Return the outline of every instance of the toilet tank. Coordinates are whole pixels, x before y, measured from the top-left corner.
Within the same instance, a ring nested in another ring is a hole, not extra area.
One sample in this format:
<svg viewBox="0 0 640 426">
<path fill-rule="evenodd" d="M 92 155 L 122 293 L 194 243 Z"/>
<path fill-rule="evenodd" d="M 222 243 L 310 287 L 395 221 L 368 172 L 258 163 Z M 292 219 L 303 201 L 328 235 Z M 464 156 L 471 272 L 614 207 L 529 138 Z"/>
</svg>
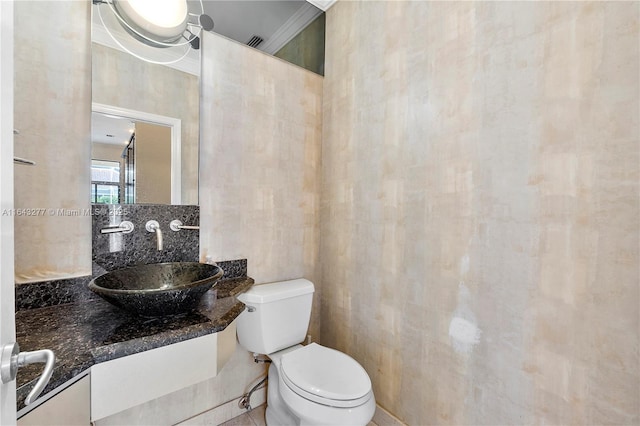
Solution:
<svg viewBox="0 0 640 426">
<path fill-rule="evenodd" d="M 236 297 L 247 306 L 237 320 L 237 334 L 240 345 L 250 352 L 262 354 L 269 354 L 300 343 L 304 341 L 309 324 L 314 286 L 311 282 L 305 279 L 292 280 L 276 282 L 254 286 L 246 292 Z"/>
</svg>

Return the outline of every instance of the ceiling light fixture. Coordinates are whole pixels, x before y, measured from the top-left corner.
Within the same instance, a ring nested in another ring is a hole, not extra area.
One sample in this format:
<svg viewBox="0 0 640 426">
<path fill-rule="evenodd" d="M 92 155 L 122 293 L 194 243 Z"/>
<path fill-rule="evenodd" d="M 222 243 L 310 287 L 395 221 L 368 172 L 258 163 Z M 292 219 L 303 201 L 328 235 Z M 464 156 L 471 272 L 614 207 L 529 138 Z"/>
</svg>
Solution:
<svg viewBox="0 0 640 426">
<path fill-rule="evenodd" d="M 109 35 L 118 46 L 135 57 L 148 62 L 159 64 L 171 64 L 179 61 L 188 55 L 191 48 L 199 49 L 202 30 L 211 31 L 214 25 L 213 20 L 205 14 L 202 0 L 198 2 L 200 6 L 199 13 L 190 12 L 187 0 L 93 0 L 100 20 Z"/>
</svg>

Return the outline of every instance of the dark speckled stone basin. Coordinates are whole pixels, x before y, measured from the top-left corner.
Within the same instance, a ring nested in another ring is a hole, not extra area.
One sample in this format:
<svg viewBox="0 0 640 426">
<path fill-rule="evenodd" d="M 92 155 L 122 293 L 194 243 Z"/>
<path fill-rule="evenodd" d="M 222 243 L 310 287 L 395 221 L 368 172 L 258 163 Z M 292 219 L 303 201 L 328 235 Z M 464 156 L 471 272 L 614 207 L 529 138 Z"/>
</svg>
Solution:
<svg viewBox="0 0 640 426">
<path fill-rule="evenodd" d="M 205 264 L 194 262 L 171 262 L 136 266 L 109 272 L 94 279 L 88 284 L 89 288 L 107 301 L 129 312 L 143 316 L 161 316 L 178 314 L 195 310 L 201 298 L 218 280 L 223 274 L 222 269 L 215 265 Z"/>
</svg>

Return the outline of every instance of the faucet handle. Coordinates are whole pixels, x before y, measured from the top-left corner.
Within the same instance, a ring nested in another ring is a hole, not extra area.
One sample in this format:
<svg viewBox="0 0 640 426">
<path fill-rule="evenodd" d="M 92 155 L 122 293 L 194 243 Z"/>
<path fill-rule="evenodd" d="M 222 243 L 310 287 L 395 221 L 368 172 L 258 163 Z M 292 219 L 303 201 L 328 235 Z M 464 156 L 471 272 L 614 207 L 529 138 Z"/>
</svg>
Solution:
<svg viewBox="0 0 640 426">
<path fill-rule="evenodd" d="M 159 230 L 159 223 L 155 220 L 148 220 L 145 225 L 145 229 L 149 232 L 155 232 L 158 228 Z"/>
<path fill-rule="evenodd" d="M 119 233 L 119 232 L 124 233 L 131 233 L 134 229 L 135 228 L 133 223 L 129 221 L 122 221 L 120 224 L 114 227 L 110 227 L 104 228 L 100 231 L 102 234 Z"/>
<path fill-rule="evenodd" d="M 170 229 L 173 231 L 179 231 L 184 229 L 187 230 L 198 230 L 200 229 L 199 225 L 185 225 L 179 220 L 177 219 L 170 222 Z"/>
</svg>

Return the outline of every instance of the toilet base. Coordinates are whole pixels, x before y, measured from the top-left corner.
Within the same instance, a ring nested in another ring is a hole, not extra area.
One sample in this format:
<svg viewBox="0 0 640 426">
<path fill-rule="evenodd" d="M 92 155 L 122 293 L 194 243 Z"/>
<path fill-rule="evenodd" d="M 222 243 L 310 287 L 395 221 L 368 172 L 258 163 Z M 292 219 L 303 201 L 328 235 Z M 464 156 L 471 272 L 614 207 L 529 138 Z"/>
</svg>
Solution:
<svg viewBox="0 0 640 426">
<path fill-rule="evenodd" d="M 267 426 L 277 426 L 282 425 L 287 426 L 292 425 L 290 426 L 295 426 L 299 425 L 299 421 L 292 421 L 288 418 L 282 418 L 279 413 L 272 408 L 271 409 L 267 403 L 267 407 L 265 413 L 265 422 Z"/>
<path fill-rule="evenodd" d="M 265 418 L 267 426 L 277 426 L 281 425 L 286 426 L 296 426 L 300 424 L 300 420 L 288 409 L 282 400 L 279 395 L 279 375 L 277 369 L 272 363 L 269 368 L 268 375 L 269 378 L 267 388 L 267 405 Z"/>
<path fill-rule="evenodd" d="M 371 392 L 371 397 L 364 405 L 348 409 L 342 409 L 324 406 L 302 398 L 289 389 L 280 377 L 277 365 L 279 361 L 278 356 L 272 357 L 273 361 L 269 368 L 268 376 L 266 422 L 267 426 L 313 426 L 317 425 L 364 426 L 372 419 L 375 411 L 375 399 Z M 298 416 L 292 407 L 301 412 Z M 290 407 L 286 400 L 295 405 Z"/>
</svg>

